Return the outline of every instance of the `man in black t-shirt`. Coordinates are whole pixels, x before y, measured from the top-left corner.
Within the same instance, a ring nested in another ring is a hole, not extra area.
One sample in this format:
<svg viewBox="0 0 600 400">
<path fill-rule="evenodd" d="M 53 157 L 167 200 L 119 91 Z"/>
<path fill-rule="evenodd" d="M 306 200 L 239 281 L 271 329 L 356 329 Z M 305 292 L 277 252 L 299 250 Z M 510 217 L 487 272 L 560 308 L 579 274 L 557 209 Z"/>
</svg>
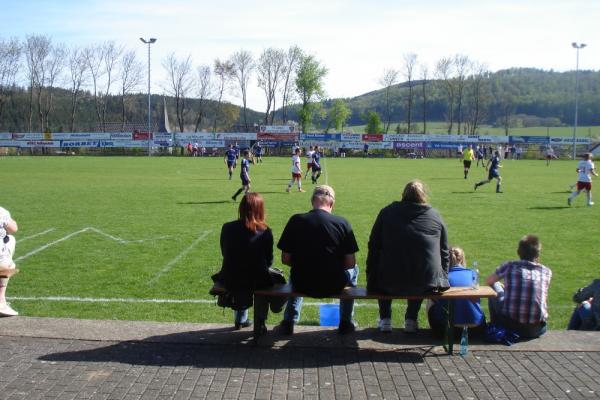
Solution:
<svg viewBox="0 0 600 400">
<path fill-rule="evenodd" d="M 307 213 L 293 215 L 285 227 L 277 246 L 282 252 L 282 263 L 291 266 L 290 281 L 295 289 L 312 297 L 326 297 L 341 292 L 345 286 L 356 286 L 358 271 L 354 253 L 359 250 L 350 224 L 346 219 L 332 214 L 336 194 L 329 185 L 316 186 L 311 199 L 313 209 Z M 302 297 L 288 299 L 283 321 L 280 326 L 283 333 L 293 334 L 293 325 L 299 321 Z M 354 300 L 340 300 L 340 315 L 339 334 L 352 333 L 356 329 L 352 319 Z"/>
</svg>

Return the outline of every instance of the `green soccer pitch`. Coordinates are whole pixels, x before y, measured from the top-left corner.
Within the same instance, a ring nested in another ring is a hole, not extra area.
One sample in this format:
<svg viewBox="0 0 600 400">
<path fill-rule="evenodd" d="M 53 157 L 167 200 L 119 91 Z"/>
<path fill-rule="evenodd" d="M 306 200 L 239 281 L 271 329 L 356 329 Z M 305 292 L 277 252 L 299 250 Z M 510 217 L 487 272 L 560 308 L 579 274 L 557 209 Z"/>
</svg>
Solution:
<svg viewBox="0 0 600 400">
<path fill-rule="evenodd" d="M 10 281 L 7 294 L 15 309 L 23 315 L 33 316 L 170 321 L 231 322 L 231 312 L 217 307 L 208 292 L 212 283 L 210 276 L 220 269 L 219 237 L 221 225 L 237 217 L 237 204 L 229 199 L 239 185 L 239 168 L 230 182 L 222 158 L 112 157 L 6 157 L 1 159 L 4 191 L 0 205 L 8 209 L 19 224 L 15 260 L 21 272 Z M 573 304 L 570 299 L 574 291 L 598 276 L 600 254 L 594 244 L 598 236 L 600 206 L 586 207 L 583 194 L 575 200 L 572 207 L 567 207 L 568 185 L 576 181 L 575 161 L 557 161 L 548 166 L 542 161 L 504 161 L 501 173 L 504 179 L 502 194 L 496 194 L 493 182 L 473 192 L 473 183 L 487 176 L 483 168 L 473 167 L 468 180 L 463 179 L 461 163 L 455 159 L 337 159 L 324 159 L 324 173 L 319 183 L 329 183 L 336 191 L 335 213 L 346 217 L 353 226 L 360 249 L 357 258 L 361 269 L 360 284 L 365 285 L 365 263 L 370 230 L 379 209 L 398 198 L 407 180 L 419 177 L 428 185 L 433 206 L 439 209 L 448 227 L 450 243 L 464 248 L 468 263 L 478 262 L 482 279 L 501 263 L 516 258 L 517 241 L 527 232 L 539 235 L 543 245 L 541 261 L 554 271 L 549 296 L 550 328 L 565 329 Z M 290 176 L 290 159 L 266 157 L 264 163 L 251 166 L 252 189 L 264 194 L 268 220 L 277 241 L 287 220 L 292 214 L 309 210 L 312 184 L 304 181 L 306 193 L 284 192 Z M 377 312 L 376 302 L 358 302 L 355 317 L 361 326 L 376 326 Z M 303 310 L 302 324 L 318 323 L 318 300 L 309 299 Z M 394 326 L 402 326 L 404 304 L 394 305 Z M 279 250 L 275 249 L 275 264 L 288 273 L 288 267 L 281 267 Z M 421 326 L 427 326 L 424 305 L 420 314 Z M 282 316 L 271 315 L 269 323 L 276 324 Z"/>
</svg>

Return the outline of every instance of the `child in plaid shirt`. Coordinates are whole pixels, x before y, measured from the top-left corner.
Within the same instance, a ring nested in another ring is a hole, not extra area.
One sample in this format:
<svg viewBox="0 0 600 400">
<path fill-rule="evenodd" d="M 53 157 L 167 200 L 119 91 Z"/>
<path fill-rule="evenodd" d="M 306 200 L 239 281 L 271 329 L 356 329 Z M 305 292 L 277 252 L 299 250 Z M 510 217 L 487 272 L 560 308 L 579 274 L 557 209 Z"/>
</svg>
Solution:
<svg viewBox="0 0 600 400">
<path fill-rule="evenodd" d="M 538 237 L 534 235 L 526 235 L 520 240 L 517 252 L 521 260 L 507 262 L 498 267 L 495 272 L 488 276 L 486 282 L 496 290 L 498 297 L 490 299 L 489 307 L 491 322 L 512 330 L 524 338 L 536 338 L 545 333 L 548 316 L 547 305 L 548 290 L 552 274 L 551 270 L 538 262 L 541 250 L 541 244 Z M 500 284 L 500 280 L 504 280 L 504 285 Z"/>
</svg>

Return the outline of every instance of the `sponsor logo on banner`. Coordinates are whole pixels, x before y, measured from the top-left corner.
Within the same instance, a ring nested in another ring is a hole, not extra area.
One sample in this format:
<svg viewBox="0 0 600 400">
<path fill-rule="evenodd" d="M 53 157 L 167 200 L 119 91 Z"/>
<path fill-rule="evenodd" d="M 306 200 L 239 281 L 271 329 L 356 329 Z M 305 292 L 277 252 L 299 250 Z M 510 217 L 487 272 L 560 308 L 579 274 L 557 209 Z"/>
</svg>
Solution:
<svg viewBox="0 0 600 400">
<path fill-rule="evenodd" d="M 253 132 L 246 132 L 242 133 L 216 133 L 214 139 L 221 140 L 256 140 L 257 136 L 257 134 Z"/>
<path fill-rule="evenodd" d="M 175 133 L 175 137 L 177 141 L 182 142 L 194 142 L 202 140 L 211 140 L 215 139 L 215 137 L 213 133 L 200 132 L 195 132 L 197 133 Z"/>
<path fill-rule="evenodd" d="M 213 148 L 212 147 L 222 148 L 225 147 L 225 141 L 223 140 L 204 140 L 200 142 L 200 144 L 201 146 Z"/>
<path fill-rule="evenodd" d="M 12 134 L 10 133 L 0 133 L 0 140 L 12 140 L 13 138 Z"/>
<path fill-rule="evenodd" d="M 456 150 L 457 148 L 458 143 L 454 142 L 432 142 L 428 144 L 429 148 L 436 149 L 452 149 Z"/>
<path fill-rule="evenodd" d="M 383 134 L 363 134 L 361 138 L 362 141 L 369 142 L 382 142 L 383 140 Z"/>
<path fill-rule="evenodd" d="M 52 133 L 52 139 L 57 140 L 80 140 L 84 139 L 93 140 L 106 140 L 110 139 L 111 135 L 110 133 L 98 132 L 92 133 Z M 131 136 L 129 133 L 129 139 Z"/>
<path fill-rule="evenodd" d="M 339 140 L 340 136 L 339 134 L 317 133 L 310 133 L 308 134 L 300 134 L 300 140 L 303 141 L 332 141 Z"/>
<path fill-rule="evenodd" d="M 361 141 L 362 139 L 362 134 L 347 133 L 343 133 L 340 135 L 340 139 L 343 141 L 350 141 L 348 142 Z"/>
<path fill-rule="evenodd" d="M 132 140 L 132 133 L 130 132 L 113 132 L 111 133 L 110 134 L 110 138 L 108 139 L 119 140 Z"/>
<path fill-rule="evenodd" d="M 138 130 L 134 131 L 132 136 L 133 138 L 133 140 L 148 140 L 151 135 L 148 131 L 136 131 Z"/>
<path fill-rule="evenodd" d="M 295 131 L 295 127 L 290 125 L 261 125 L 259 128 L 259 132 L 262 133 L 294 133 Z"/>
<path fill-rule="evenodd" d="M 19 147 L 60 147 L 60 141 L 56 141 L 50 140 L 51 141 L 39 140 L 34 140 L 30 141 L 22 142 L 25 143 Z"/>
<path fill-rule="evenodd" d="M 287 141 L 294 142 L 298 140 L 298 134 L 294 133 L 287 134 L 277 133 L 258 133 L 257 137 L 260 141 L 261 140 Z"/>
<path fill-rule="evenodd" d="M 528 143 L 543 144 L 547 144 L 549 139 L 548 137 L 544 136 L 510 136 L 509 139 L 509 143 Z"/>
<path fill-rule="evenodd" d="M 41 133 L 13 133 L 12 135 L 12 139 L 15 140 L 44 140 L 44 135 Z"/>
<path fill-rule="evenodd" d="M 61 147 L 99 147 L 99 142 L 97 141 L 78 141 L 62 140 L 60 146 Z"/>
<path fill-rule="evenodd" d="M 573 138 L 565 137 L 551 137 L 549 141 L 553 144 L 562 144 L 566 145 L 573 144 Z M 577 137 L 575 141 L 576 144 L 591 144 L 591 140 L 588 136 L 588 138 L 581 137 Z"/>
<path fill-rule="evenodd" d="M 403 142 L 394 142 L 394 148 L 399 149 L 422 149 L 426 148 L 426 146 L 425 142 L 401 141 Z"/>
</svg>

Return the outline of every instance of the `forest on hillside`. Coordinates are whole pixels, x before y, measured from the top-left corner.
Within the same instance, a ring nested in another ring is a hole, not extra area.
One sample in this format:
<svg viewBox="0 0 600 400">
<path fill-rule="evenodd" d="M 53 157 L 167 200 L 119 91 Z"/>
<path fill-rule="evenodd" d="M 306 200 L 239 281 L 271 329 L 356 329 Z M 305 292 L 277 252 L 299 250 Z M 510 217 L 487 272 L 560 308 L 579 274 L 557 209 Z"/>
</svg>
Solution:
<svg viewBox="0 0 600 400">
<path fill-rule="evenodd" d="M 191 57 L 179 58 L 172 54 L 161 62 L 168 78 L 167 82 L 153 82 L 152 109 L 153 126 L 158 127 L 165 106 L 172 131 L 226 131 L 255 130 L 257 125 L 297 123 L 305 130 L 320 131 L 340 130 L 349 125 L 364 125 L 374 113 L 380 119 L 382 132 L 417 133 L 427 131 L 427 121 L 444 121 L 449 133 L 475 134 L 482 125 L 502 127 L 553 126 L 571 125 L 574 119 L 576 71 L 560 72 L 528 68 L 515 68 L 493 72 L 464 55 L 442 57 L 430 71 L 418 63 L 416 54 L 405 54 L 402 69 L 384 69 L 376 90 L 352 98 L 326 99 L 323 81 L 328 72 L 326 66 L 293 45 L 288 49 L 267 48 L 257 58 L 242 49 L 226 60 L 215 59 L 212 65 L 194 65 Z M 148 103 L 144 89 L 146 76 L 143 62 L 136 57 L 136 53 L 113 42 L 100 43 L 81 48 L 69 48 L 53 42 L 48 36 L 29 35 L 25 40 L 0 38 L 0 131 L 18 132 L 45 131 L 53 132 L 127 130 L 133 125 L 146 126 Z M 578 124 L 583 125 L 600 125 L 600 71 L 579 71 L 579 107 Z M 252 110 L 245 106 L 248 84 L 256 84 L 265 94 L 266 110 Z M 241 99 L 241 106 L 224 101 L 226 93 Z"/>
</svg>

